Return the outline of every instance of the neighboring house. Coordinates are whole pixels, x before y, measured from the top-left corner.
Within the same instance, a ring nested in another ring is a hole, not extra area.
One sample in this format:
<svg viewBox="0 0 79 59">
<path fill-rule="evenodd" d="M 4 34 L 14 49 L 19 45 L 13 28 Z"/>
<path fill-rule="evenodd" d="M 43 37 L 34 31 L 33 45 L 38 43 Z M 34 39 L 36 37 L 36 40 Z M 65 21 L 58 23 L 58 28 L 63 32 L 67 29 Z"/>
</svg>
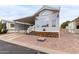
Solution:
<svg viewBox="0 0 79 59">
<path fill-rule="evenodd" d="M 2 20 L 2 23 L 6 25 L 6 30 L 7 28 L 8 32 L 15 32 L 15 30 L 14 21 L 12 21 Z"/>
<path fill-rule="evenodd" d="M 79 17 L 74 20 L 70 22 L 66 28 L 67 28 L 69 32 L 74 33 L 79 33 Z"/>
<path fill-rule="evenodd" d="M 16 24 L 15 29 L 17 32 L 26 32 L 30 34 L 34 34 L 42 36 L 52 36 L 59 37 L 59 14 L 60 8 L 59 7 L 55 7 L 43 6 L 39 11 L 32 16 L 27 17 L 15 20 L 15 26 Z"/>
</svg>

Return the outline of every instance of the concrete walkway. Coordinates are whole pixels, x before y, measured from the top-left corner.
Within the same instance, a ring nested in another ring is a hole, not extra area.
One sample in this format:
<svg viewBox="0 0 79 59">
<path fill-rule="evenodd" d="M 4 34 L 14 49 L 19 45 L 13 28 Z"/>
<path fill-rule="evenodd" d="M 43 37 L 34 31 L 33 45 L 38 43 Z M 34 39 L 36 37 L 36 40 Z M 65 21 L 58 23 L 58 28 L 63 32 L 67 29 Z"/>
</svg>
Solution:
<svg viewBox="0 0 79 59">
<path fill-rule="evenodd" d="M 37 41 L 37 38 L 39 38 L 39 36 L 28 35 L 21 33 L 14 33 L 2 35 L 0 36 L 0 40 L 6 41 L 12 43 L 26 47 L 36 50 L 43 52 L 50 53 L 79 53 L 79 38 L 70 33 L 65 32 L 61 32 L 60 34 L 60 38 L 58 38 L 46 37 L 47 39 L 45 42 L 41 42 Z"/>
</svg>

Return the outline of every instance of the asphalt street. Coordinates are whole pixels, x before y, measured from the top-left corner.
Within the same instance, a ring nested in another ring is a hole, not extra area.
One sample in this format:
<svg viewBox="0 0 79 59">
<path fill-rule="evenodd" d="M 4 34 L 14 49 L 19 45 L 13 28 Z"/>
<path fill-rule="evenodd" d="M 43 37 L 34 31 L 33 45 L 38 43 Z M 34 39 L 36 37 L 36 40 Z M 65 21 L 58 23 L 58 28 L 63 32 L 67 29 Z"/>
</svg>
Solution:
<svg viewBox="0 0 79 59">
<path fill-rule="evenodd" d="M 0 40 L 0 54 L 35 54 L 39 53 L 35 50 L 21 46 L 14 44 L 6 42 Z M 42 52 L 41 51 L 41 53 L 42 53 Z"/>
</svg>

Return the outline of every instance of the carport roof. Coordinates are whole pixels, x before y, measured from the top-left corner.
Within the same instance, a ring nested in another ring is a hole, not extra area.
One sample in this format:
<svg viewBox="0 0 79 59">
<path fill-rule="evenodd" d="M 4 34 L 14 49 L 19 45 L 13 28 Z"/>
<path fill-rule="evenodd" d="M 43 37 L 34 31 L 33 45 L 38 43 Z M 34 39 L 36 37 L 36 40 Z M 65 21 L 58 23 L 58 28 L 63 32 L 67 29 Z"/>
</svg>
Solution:
<svg viewBox="0 0 79 59">
<path fill-rule="evenodd" d="M 15 20 L 15 21 L 24 22 L 22 23 L 27 23 L 34 24 L 35 21 L 35 17 L 33 16 L 28 16 L 30 17 L 26 17 Z"/>
</svg>

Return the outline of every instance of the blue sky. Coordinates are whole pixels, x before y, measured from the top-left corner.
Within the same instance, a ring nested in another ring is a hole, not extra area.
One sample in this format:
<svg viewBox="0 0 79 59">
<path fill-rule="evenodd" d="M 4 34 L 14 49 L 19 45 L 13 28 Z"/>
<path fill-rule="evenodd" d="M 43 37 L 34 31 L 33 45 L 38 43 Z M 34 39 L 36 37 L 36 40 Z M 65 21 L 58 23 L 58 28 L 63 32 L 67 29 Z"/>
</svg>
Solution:
<svg viewBox="0 0 79 59">
<path fill-rule="evenodd" d="M 60 23 L 61 23 L 68 20 L 71 21 L 78 17 L 79 17 L 79 5 L 63 5 L 62 7 L 61 5 L 60 17 Z"/>
<path fill-rule="evenodd" d="M 42 6 L 43 5 L 2 5 L 4 6 L 0 6 L 0 19 L 9 20 L 13 20 L 24 17 L 31 16 L 32 15 L 39 10 Z M 70 20 L 70 21 L 78 17 L 79 15 L 79 6 L 77 5 L 61 5 L 60 16 L 60 24 L 64 22 L 65 21 Z"/>
</svg>

